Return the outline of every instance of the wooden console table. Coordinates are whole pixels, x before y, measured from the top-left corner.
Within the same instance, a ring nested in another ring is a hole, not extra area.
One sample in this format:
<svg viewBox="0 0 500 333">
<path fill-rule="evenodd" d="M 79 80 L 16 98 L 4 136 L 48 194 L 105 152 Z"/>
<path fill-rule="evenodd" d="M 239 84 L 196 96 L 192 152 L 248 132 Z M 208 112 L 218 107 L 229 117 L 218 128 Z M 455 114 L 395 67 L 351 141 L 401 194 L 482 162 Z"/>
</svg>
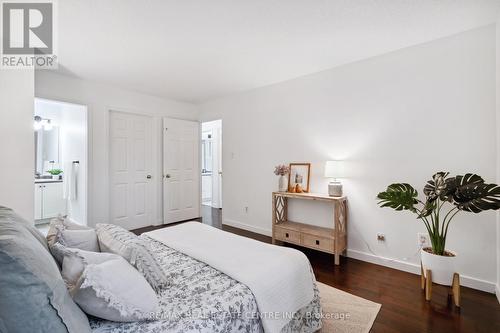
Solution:
<svg viewBox="0 0 500 333">
<path fill-rule="evenodd" d="M 335 255 L 334 264 L 340 265 L 339 255 L 347 248 L 347 197 L 331 197 L 325 194 L 305 193 L 273 192 L 272 196 L 273 202 L 272 235 L 272 240 L 273 244 L 280 244 L 284 242 L 290 243 L 317 250 Z M 303 223 L 288 221 L 288 199 L 298 199 L 319 201 L 326 202 L 333 204 L 333 227 L 329 228 L 321 227 Z"/>
</svg>

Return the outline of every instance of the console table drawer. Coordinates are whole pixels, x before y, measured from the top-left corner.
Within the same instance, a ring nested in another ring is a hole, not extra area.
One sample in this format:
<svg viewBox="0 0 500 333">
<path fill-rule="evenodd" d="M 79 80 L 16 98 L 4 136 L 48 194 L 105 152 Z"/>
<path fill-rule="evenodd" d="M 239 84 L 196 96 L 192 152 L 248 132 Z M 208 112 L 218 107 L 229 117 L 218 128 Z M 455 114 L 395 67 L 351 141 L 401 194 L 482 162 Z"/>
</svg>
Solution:
<svg viewBox="0 0 500 333">
<path fill-rule="evenodd" d="M 318 236 L 306 234 L 302 234 L 302 239 L 301 244 L 307 247 L 314 248 L 323 251 L 331 253 L 335 252 L 334 251 L 334 240 L 330 238 L 326 238 Z"/>
<path fill-rule="evenodd" d="M 298 244 L 300 244 L 300 233 L 295 231 L 289 230 L 282 228 L 277 227 L 275 230 L 275 238 L 282 241 L 288 242 L 292 242 Z"/>
<path fill-rule="evenodd" d="M 272 210 L 272 243 L 280 245 L 283 243 L 291 243 L 305 247 L 334 255 L 334 265 L 340 265 L 340 255 L 346 250 L 347 240 L 347 197 L 331 197 L 325 194 L 278 192 L 273 192 L 272 197 L 273 201 Z M 326 227 L 308 223 L 295 222 L 288 219 L 288 201 L 291 199 L 297 199 L 317 201 L 329 203 L 333 205 L 333 222 L 331 227 Z"/>
</svg>

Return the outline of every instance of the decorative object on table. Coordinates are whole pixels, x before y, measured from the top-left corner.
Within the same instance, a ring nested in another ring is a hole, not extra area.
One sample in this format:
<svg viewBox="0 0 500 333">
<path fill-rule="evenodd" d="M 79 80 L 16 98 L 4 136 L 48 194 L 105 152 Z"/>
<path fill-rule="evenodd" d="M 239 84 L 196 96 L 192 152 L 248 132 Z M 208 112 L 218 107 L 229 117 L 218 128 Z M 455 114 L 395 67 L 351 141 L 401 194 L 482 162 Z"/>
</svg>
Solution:
<svg viewBox="0 0 500 333">
<path fill-rule="evenodd" d="M 344 168 L 344 161 L 335 160 L 333 161 L 327 161 L 325 164 L 325 171 L 324 176 L 327 178 L 332 178 L 328 186 L 328 194 L 333 197 L 341 197 L 343 194 L 343 188 L 339 178 L 345 177 Z"/>
<path fill-rule="evenodd" d="M 432 247 L 421 249 L 422 281 L 422 288 L 426 290 L 426 299 L 430 301 L 432 282 L 452 287 L 456 305 L 459 306 L 459 276 L 454 267 L 457 254 L 452 251 L 447 250 L 445 246 L 450 223 L 457 214 L 462 211 L 477 213 L 488 210 L 500 210 L 500 186 L 493 184 L 486 184 L 480 176 L 470 173 L 448 178 L 449 172 L 438 172 L 428 181 L 423 190 L 426 197 L 425 202 L 418 199 L 418 192 L 410 185 L 406 183 L 397 183 L 389 185 L 386 191 L 378 194 L 379 203 L 380 207 L 389 207 L 399 211 L 408 210 L 416 214 L 418 219 L 422 220 L 428 232 Z M 440 213 L 446 203 L 452 206 L 446 213 Z"/>
<path fill-rule="evenodd" d="M 53 179 L 55 180 L 59 180 L 63 172 L 61 169 L 52 169 L 47 171 L 49 172 L 47 173 L 51 174 Z"/>
<path fill-rule="evenodd" d="M 284 165 L 278 165 L 275 167 L 274 174 L 278 176 L 279 176 L 279 191 L 282 192 L 286 192 L 288 188 L 288 180 L 286 176 L 290 172 L 290 168 L 288 166 Z"/>
<path fill-rule="evenodd" d="M 296 193 L 300 193 L 309 192 L 310 180 L 310 163 L 290 163 L 290 169 L 288 181 L 288 186 L 289 192 Z"/>
</svg>

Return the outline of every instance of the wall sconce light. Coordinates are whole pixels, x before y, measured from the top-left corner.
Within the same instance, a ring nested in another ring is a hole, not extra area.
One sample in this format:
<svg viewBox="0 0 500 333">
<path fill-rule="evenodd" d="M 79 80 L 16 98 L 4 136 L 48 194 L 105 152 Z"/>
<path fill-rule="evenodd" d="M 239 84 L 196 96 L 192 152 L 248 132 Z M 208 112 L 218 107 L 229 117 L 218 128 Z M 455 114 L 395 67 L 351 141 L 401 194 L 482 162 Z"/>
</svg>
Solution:
<svg viewBox="0 0 500 333">
<path fill-rule="evenodd" d="M 34 116 L 34 130 L 37 131 L 43 128 L 43 129 L 47 131 L 51 131 L 53 129 L 53 125 L 50 119 L 43 119 L 42 117 L 38 116 Z"/>
<path fill-rule="evenodd" d="M 53 124 L 52 124 L 50 119 L 47 119 L 43 121 L 44 123 L 44 130 L 49 131 L 51 131 L 53 128 Z"/>
<path fill-rule="evenodd" d="M 37 131 L 41 129 L 43 125 L 42 124 L 42 118 L 39 116 L 35 116 L 34 119 L 34 130 Z"/>
</svg>

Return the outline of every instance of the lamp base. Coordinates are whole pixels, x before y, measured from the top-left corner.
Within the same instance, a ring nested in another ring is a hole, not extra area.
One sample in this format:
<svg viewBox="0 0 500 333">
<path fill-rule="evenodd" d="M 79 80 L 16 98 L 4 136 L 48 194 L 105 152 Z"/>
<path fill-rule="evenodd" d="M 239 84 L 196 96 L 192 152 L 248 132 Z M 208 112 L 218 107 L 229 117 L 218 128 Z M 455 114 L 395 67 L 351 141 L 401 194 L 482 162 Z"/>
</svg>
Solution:
<svg viewBox="0 0 500 333">
<path fill-rule="evenodd" d="M 338 181 L 332 181 L 334 182 L 330 182 L 328 186 L 328 192 L 329 196 L 336 197 L 341 197 L 343 194 L 343 190 L 342 192 L 343 187 L 341 183 Z"/>
</svg>

